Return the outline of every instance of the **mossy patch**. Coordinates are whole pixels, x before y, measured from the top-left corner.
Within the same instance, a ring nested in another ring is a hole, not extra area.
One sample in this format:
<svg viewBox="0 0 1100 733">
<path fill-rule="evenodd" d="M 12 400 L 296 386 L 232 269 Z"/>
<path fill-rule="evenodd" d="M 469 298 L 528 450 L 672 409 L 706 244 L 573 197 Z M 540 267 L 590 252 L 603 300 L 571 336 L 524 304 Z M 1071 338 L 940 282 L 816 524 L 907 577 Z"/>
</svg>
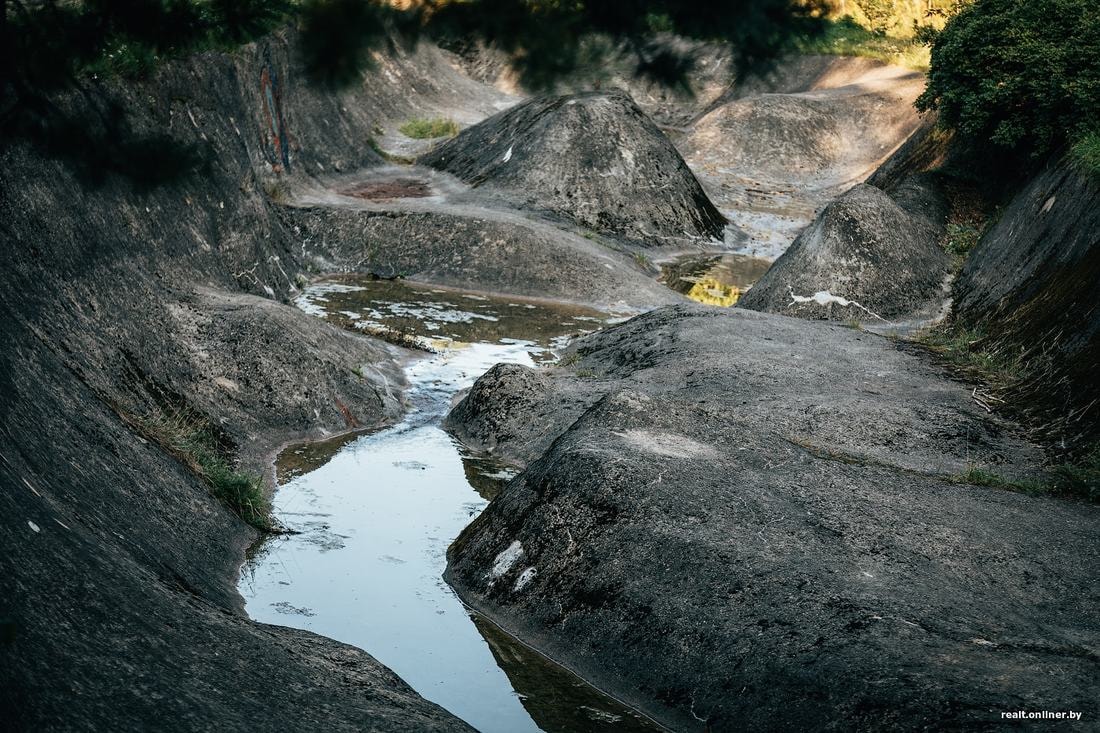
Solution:
<svg viewBox="0 0 1100 733">
<path fill-rule="evenodd" d="M 405 136 L 415 139 L 428 139 L 444 137 L 453 137 L 459 133 L 459 126 L 454 120 L 447 118 L 435 118 L 431 119 L 416 119 L 410 120 L 399 127 L 399 131 Z"/>
</svg>

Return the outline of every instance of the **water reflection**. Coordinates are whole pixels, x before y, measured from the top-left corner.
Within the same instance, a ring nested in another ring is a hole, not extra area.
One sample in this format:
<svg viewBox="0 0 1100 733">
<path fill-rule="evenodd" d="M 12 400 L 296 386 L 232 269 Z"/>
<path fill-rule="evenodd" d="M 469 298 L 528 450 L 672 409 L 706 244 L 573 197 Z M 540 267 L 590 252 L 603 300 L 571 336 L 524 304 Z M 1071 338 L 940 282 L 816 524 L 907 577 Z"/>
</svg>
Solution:
<svg viewBox="0 0 1100 733">
<path fill-rule="evenodd" d="M 607 317 L 595 311 L 427 288 L 406 283 L 341 279 L 312 286 L 297 301 L 303 309 L 349 328 L 387 328 L 396 337 L 418 339 L 434 351 L 407 365 L 409 413 L 400 424 L 384 430 L 287 448 L 276 463 L 279 488 L 273 500 L 279 520 L 298 534 L 275 538 L 260 548 L 242 570 L 240 587 L 249 615 L 258 620 L 308 629 L 363 648 L 396 672 L 422 694 L 486 733 L 655 730 L 578 678 L 530 650 L 514 651 L 498 635 L 484 637 L 443 577 L 446 548 L 514 474 L 488 457 L 469 453 L 439 427 L 456 394 L 497 362 L 532 365 L 554 358 L 555 350 L 573 334 L 597 329 Z"/>
<path fill-rule="evenodd" d="M 743 294 L 767 271 L 771 264 L 770 260 L 748 255 L 728 254 L 688 254 L 662 264 L 661 280 L 671 288 L 700 303 L 724 307 L 735 305 Z"/>
<path fill-rule="evenodd" d="M 472 618 L 479 631 L 488 643 L 494 657 L 516 690 L 520 692 L 523 706 L 541 729 L 550 733 L 618 733 L 653 732 L 661 729 L 628 707 L 610 698 L 593 698 L 590 687 L 574 675 L 516 640 L 485 619 L 475 614 Z"/>
<path fill-rule="evenodd" d="M 362 278 L 344 278 L 311 285 L 295 302 L 306 312 L 325 317 L 332 322 L 347 328 L 390 337 L 405 345 L 413 344 L 430 351 L 460 347 L 471 342 L 496 343 L 522 340 L 535 345 L 530 351 L 536 363 L 551 360 L 555 349 L 559 349 L 574 336 L 594 330 L 608 321 L 608 315 L 590 308 L 501 297 L 437 288 L 404 280 L 366 280 Z"/>
</svg>

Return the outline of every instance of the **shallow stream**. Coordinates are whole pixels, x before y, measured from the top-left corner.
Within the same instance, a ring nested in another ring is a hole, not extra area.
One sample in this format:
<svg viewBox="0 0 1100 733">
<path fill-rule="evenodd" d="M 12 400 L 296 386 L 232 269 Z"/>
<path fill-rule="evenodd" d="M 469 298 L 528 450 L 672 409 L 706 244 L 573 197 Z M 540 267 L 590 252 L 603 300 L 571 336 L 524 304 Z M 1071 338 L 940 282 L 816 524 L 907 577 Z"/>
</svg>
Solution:
<svg viewBox="0 0 1100 733">
<path fill-rule="evenodd" d="M 287 448 L 277 460 L 278 489 L 273 500 L 278 521 L 301 534 L 276 537 L 259 548 L 242 571 L 240 585 L 249 615 L 258 621 L 307 629 L 362 648 L 394 671 L 419 692 L 485 733 L 605 731 L 652 731 L 660 729 L 469 611 L 442 578 L 446 549 L 513 474 L 488 458 L 471 454 L 439 427 L 456 394 L 497 362 L 533 364 L 550 361 L 570 337 L 600 328 L 608 316 L 585 308 L 530 302 L 415 286 L 398 281 L 358 280 L 323 281 L 307 289 L 297 304 L 304 310 L 342 325 L 434 351 L 407 364 L 409 412 L 400 424 L 377 432 Z"/>
</svg>

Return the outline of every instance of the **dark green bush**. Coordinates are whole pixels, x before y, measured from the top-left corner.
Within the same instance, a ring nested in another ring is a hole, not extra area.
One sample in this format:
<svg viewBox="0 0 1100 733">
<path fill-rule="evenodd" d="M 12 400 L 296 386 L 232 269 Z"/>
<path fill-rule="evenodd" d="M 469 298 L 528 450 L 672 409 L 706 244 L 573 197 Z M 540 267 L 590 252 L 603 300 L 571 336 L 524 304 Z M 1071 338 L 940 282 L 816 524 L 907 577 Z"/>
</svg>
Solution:
<svg viewBox="0 0 1100 733">
<path fill-rule="evenodd" d="M 928 86 L 916 104 L 921 110 L 938 110 L 942 123 L 957 130 L 957 140 L 970 151 L 1026 169 L 1059 152 L 1100 128 L 1100 6 L 1093 0 L 977 0 L 948 22 L 934 40 Z"/>
</svg>

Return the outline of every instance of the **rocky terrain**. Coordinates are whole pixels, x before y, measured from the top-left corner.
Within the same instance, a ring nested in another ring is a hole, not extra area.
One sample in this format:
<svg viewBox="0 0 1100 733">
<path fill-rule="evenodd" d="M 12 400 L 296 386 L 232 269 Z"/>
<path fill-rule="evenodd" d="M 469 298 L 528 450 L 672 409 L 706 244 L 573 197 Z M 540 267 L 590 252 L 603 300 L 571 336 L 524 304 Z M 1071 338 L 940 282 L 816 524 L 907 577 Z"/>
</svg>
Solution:
<svg viewBox="0 0 1100 733">
<path fill-rule="evenodd" d="M 827 206 L 811 225 L 807 227 L 739 303 L 742 307 L 803 317 L 887 323 L 925 311 L 934 313 L 946 295 L 951 260 L 941 245 L 947 209 L 931 181 L 923 186 L 924 197 L 937 212 L 929 222 L 917 211 L 910 213 L 882 190 L 867 184 L 857 184 Z"/>
<path fill-rule="evenodd" d="M 999 709 L 1089 708 L 1099 663 L 1092 651 L 1099 630 L 1094 619 L 1097 508 L 966 485 L 955 478 L 972 466 L 1025 477 L 1040 463 L 1040 454 L 1015 429 L 977 406 L 966 387 L 880 336 L 767 314 L 693 306 L 659 310 L 574 343 L 559 368 L 539 372 L 502 366 L 485 375 L 449 418 L 456 436 L 526 468 L 453 545 L 448 577 L 471 605 L 675 729 L 881 729 L 992 724 Z"/>
<path fill-rule="evenodd" d="M 1045 455 L 1020 428 L 975 400 L 973 391 L 906 344 L 817 319 L 851 319 L 851 309 L 818 293 L 857 302 L 882 319 L 919 317 L 942 304 L 946 260 L 936 246 L 944 215 L 928 146 L 901 143 L 919 124 L 910 107 L 920 76 L 862 60 L 794 58 L 763 79 L 730 85 L 719 53 L 706 57 L 691 104 L 638 85 L 523 101 L 521 90 L 483 83 L 494 71 L 427 45 L 381 53 L 360 85 L 337 94 L 306 83 L 287 32 L 228 54 L 207 53 L 165 64 L 149 80 L 96 82 L 89 93 L 58 96 L 57 108 L 104 140 L 113 106 L 125 110 L 129 142 L 194 153 L 192 170 L 152 188 L 108 165 L 89 179 L 80 158 L 18 138 L 0 150 L 0 315 L 3 434 L 0 440 L 0 705 L 14 729 L 469 730 L 363 651 L 307 632 L 249 621 L 232 582 L 256 531 L 212 494 L 212 482 L 169 431 L 199 430 L 233 470 L 266 474 L 281 444 L 392 424 L 405 410 L 404 349 L 324 324 L 289 303 L 313 277 L 349 273 L 586 304 L 637 318 L 574 342 L 556 368 L 494 367 L 449 415 L 448 428 L 471 447 L 522 470 L 453 545 L 448 577 L 466 601 L 514 635 L 676 730 L 933 728 L 988 725 L 1005 709 L 1090 709 L 1097 696 L 1096 506 L 967 485 L 959 477 L 976 468 L 1023 480 L 1039 476 Z M 954 285 L 955 317 L 1049 355 L 1062 411 L 1086 422 L 1095 394 L 1096 185 L 1064 167 L 1053 167 L 1017 197 Z M 704 308 L 659 283 L 650 257 L 697 249 L 779 255 L 798 239 L 744 302 L 757 310 Z M 405 120 L 438 115 L 468 128 L 451 141 L 412 141 L 398 131 Z"/>
<path fill-rule="evenodd" d="M 1065 163 L 1051 166 L 1019 192 L 970 257 L 954 287 L 958 320 L 992 338 L 996 348 L 1023 354 L 1023 360 L 1032 364 L 1025 382 L 1016 388 L 1030 400 L 1043 402 L 1058 431 L 1066 429 L 1087 439 L 1096 437 L 1096 407 L 1100 394 L 1096 376 L 1100 367 L 1100 268 L 1100 187 L 1087 176 Z"/>
<path fill-rule="evenodd" d="M 620 235 L 647 245 L 719 238 L 726 222 L 705 194 L 677 151 L 625 92 L 591 92 L 585 94 L 537 98 L 505 111 L 471 128 L 422 157 L 420 162 L 451 173 L 482 190 L 489 189 L 512 199 L 524 208 L 559 213 L 587 228 L 609 234 Z"/>
<path fill-rule="evenodd" d="M 784 65 L 770 76 L 727 91 L 705 108 L 703 115 L 672 131 L 673 140 L 720 210 L 734 225 L 730 238 L 741 250 L 773 258 L 779 256 L 826 203 L 872 174 L 921 123 L 911 104 L 923 87 L 922 74 L 859 59 L 808 57 Z"/>
<path fill-rule="evenodd" d="M 302 631 L 256 624 L 245 618 L 232 580 L 255 533 L 215 498 L 204 480 L 154 437 L 173 425 L 201 428 L 251 471 L 267 467 L 271 450 L 284 440 L 385 424 L 402 412 L 401 354 L 387 345 L 341 332 L 271 298 L 292 294 L 309 264 L 299 241 L 283 225 L 263 190 L 276 176 L 382 162 L 363 141 L 381 113 L 413 114 L 401 86 L 373 80 L 343 99 L 315 93 L 296 81 L 288 40 L 276 38 L 233 56 L 206 55 L 168 65 L 145 85 L 105 86 L 99 93 L 130 109 L 133 133 L 166 128 L 180 144 L 197 146 L 207 163 L 203 173 L 142 192 L 118 175 L 94 185 L 76 176 L 77 167 L 23 143 L 5 147 L 0 195 L 3 358 L 0 541 L 4 549 L 0 588 L 4 664 L 0 665 L 0 708 L 14 729 L 220 729 L 465 730 L 469 727 L 422 698 L 362 651 Z M 428 48 L 390 61 L 409 81 L 421 74 L 455 95 L 463 82 L 442 83 L 446 62 Z M 95 96 L 58 100 L 93 126 L 101 119 Z"/>
</svg>

